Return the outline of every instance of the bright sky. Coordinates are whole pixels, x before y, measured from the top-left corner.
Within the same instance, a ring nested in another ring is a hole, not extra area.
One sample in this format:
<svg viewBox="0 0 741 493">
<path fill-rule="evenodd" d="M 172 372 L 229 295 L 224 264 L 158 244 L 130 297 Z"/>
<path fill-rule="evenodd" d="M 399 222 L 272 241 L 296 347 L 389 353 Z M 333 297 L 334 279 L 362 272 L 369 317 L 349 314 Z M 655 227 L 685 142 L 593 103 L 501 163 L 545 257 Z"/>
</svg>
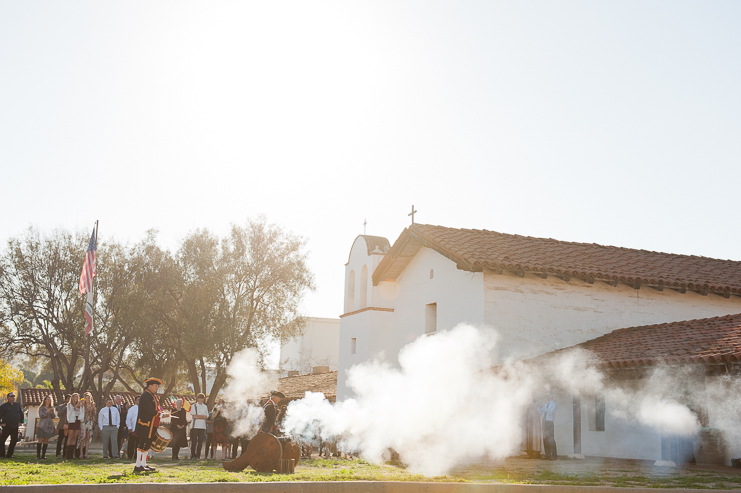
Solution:
<svg viewBox="0 0 741 493">
<path fill-rule="evenodd" d="M 395 240 L 409 221 L 407 214 L 414 203 L 418 222 L 741 260 L 737 205 L 741 165 L 741 1 L 402 1 L 328 2 L 44 1 L 24 2 L 0 0 L 0 242 L 30 226 L 90 229 L 99 218 L 101 236 L 135 242 L 150 228 L 159 228 L 163 245 L 175 250 L 185 233 L 202 226 L 224 235 L 230 224 L 260 214 L 307 238 L 319 290 L 306 298 L 305 311 L 310 316 L 335 317 L 341 315 L 344 266 L 352 243 L 368 220 L 368 233 Z"/>
</svg>

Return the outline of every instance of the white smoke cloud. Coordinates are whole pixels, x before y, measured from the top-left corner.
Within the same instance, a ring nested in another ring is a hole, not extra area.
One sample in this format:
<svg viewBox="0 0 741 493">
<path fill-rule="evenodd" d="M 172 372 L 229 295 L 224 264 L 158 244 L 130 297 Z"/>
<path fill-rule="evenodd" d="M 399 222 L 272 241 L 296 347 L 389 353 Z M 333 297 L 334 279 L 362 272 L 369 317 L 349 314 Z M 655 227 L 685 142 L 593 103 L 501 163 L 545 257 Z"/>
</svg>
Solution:
<svg viewBox="0 0 741 493">
<path fill-rule="evenodd" d="M 229 398 L 225 414 L 228 418 L 234 420 L 235 426 L 233 433 L 236 436 L 246 436 L 250 437 L 257 433 L 264 419 L 264 412 L 258 401 L 260 397 L 266 394 L 269 388 L 270 382 L 268 377 L 262 370 L 259 363 L 260 359 L 258 351 L 253 348 L 247 348 L 235 354 L 227 369 L 228 383 L 222 393 Z"/>
<path fill-rule="evenodd" d="M 348 373 L 348 384 L 357 396 L 332 406 L 319 395 L 309 393 L 305 399 L 290 403 L 283 425 L 287 433 L 310 435 L 317 432 L 324 439 L 340 436 L 345 447 L 352 450 L 360 450 L 366 459 L 377 463 L 385 459 L 390 448 L 398 452 L 401 459 L 411 470 L 427 475 L 443 474 L 461 462 L 481 456 L 504 457 L 517 448 L 520 438 L 519 420 L 524 408 L 530 401 L 532 384 L 524 378 L 498 378 L 480 371 L 491 367 L 490 357 L 497 341 L 497 333 L 461 325 L 452 330 L 421 338 L 400 351 L 398 369 L 379 359 L 355 366 Z"/>
<path fill-rule="evenodd" d="M 615 416 L 678 435 L 695 433 L 698 425 L 695 414 L 671 396 L 656 390 L 670 388 L 666 372 L 652 375 L 640 389 L 606 385 L 603 374 L 589 365 L 590 355 L 583 351 L 570 351 L 539 365 L 508 362 L 493 372 L 491 358 L 499 336 L 495 331 L 479 329 L 461 324 L 454 329 L 418 339 L 401 350 L 398 368 L 378 358 L 349 369 L 347 382 L 357 397 L 333 404 L 325 400 L 322 394 L 307 393 L 305 398 L 289 404 L 283 427 L 288 434 L 339 440 L 347 450 L 360 450 L 366 460 L 380 462 L 388 458 L 388 450 L 393 448 L 411 471 L 429 476 L 445 474 L 458 465 L 480 458 L 500 459 L 519 452 L 522 438 L 521 419 L 527 406 L 535 396 L 541 401 L 547 388 L 561 395 L 603 396 Z"/>
</svg>

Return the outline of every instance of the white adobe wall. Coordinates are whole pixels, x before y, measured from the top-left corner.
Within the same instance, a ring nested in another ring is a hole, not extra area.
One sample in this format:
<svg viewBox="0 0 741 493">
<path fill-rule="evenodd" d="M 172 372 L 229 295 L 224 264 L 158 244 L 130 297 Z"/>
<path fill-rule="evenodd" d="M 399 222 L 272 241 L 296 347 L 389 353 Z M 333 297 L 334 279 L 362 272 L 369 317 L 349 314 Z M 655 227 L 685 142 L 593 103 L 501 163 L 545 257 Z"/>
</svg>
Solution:
<svg viewBox="0 0 741 493">
<path fill-rule="evenodd" d="M 24 436 L 31 438 L 34 436 L 36 419 L 39 417 L 39 406 L 27 406 L 26 409 L 27 413 L 27 417 L 26 428 Z"/>
<path fill-rule="evenodd" d="M 590 421 L 595 419 L 594 396 L 582 396 L 580 400 L 581 404 L 581 454 L 588 456 L 646 460 L 662 460 L 661 441 L 661 431 L 632 421 L 627 421 L 615 415 L 614 410 L 608 401 L 605 405 L 605 431 L 590 430 Z M 557 440 L 559 436 L 563 443 L 569 445 L 562 453 L 566 455 L 574 452 L 573 443 L 573 401 L 570 397 L 563 399 L 564 403 L 562 415 L 557 417 Z"/>
<path fill-rule="evenodd" d="M 379 254 L 368 255 L 368 248 L 364 236 L 358 236 L 352 246 L 348 262 L 345 267 L 344 314 L 368 307 L 378 307 L 393 308 L 393 300 L 381 294 L 378 286 L 373 287 L 372 274 L 384 256 Z M 366 267 L 367 275 L 364 286 L 361 282 L 363 267 Z M 351 274 L 354 278 L 353 289 L 349 290 Z M 365 292 L 367 297 L 361 300 L 361 293 Z"/>
<path fill-rule="evenodd" d="M 645 286 L 637 291 L 625 285 L 613 287 L 598 281 L 591 285 L 576 279 L 566 282 L 550 275 L 546 280 L 528 275 L 523 278 L 508 274 L 498 275 L 488 271 L 484 276 L 484 317 L 486 324 L 498 330 L 503 336 L 498 355 L 500 359 L 511 357 L 518 359 L 533 356 L 580 343 L 621 328 L 741 313 L 741 298 L 734 296 L 728 299 L 712 294 L 705 296 L 689 291 L 684 295 L 666 288 L 662 293 Z"/>
<path fill-rule="evenodd" d="M 353 366 L 383 354 L 388 354 L 387 348 L 383 345 L 392 340 L 393 312 L 368 310 L 341 319 L 341 325 L 339 351 L 339 366 L 337 388 L 337 400 L 341 401 L 353 395 L 346 383 L 346 371 Z M 356 353 L 351 353 L 352 338 L 356 338 Z"/>
<path fill-rule="evenodd" d="M 338 370 L 339 351 L 340 319 L 312 317 L 308 319 L 306 329 L 302 335 L 285 343 L 280 349 L 280 357 L 281 367 L 286 361 L 290 362 L 283 370 L 296 370 L 300 368 L 289 367 L 301 363 L 305 366 L 329 366 L 331 371 Z"/>
<path fill-rule="evenodd" d="M 368 248 L 364 237 L 359 235 L 353 243 L 348 262 L 345 267 L 344 313 L 340 319 L 338 358 L 338 376 L 337 399 L 342 400 L 352 395 L 345 382 L 347 369 L 356 364 L 374 357 L 381 351 L 389 352 L 390 343 L 393 339 L 393 312 L 373 310 L 373 308 L 393 309 L 398 292 L 395 283 L 382 283 L 378 286 L 373 286 L 372 274 L 384 256 L 377 254 L 368 255 Z M 365 287 L 361 284 L 363 267 L 365 267 L 367 272 Z M 356 341 L 356 353 L 351 353 L 351 341 L 354 337 Z M 350 278 L 355 280 L 350 290 Z M 366 292 L 366 298 L 361 298 L 362 292 Z"/>
<path fill-rule="evenodd" d="M 437 303 L 437 332 L 450 329 L 462 322 L 481 327 L 484 321 L 484 307 L 483 274 L 459 270 L 453 262 L 430 248 L 422 247 L 396 281 L 398 292 L 395 303 L 393 339 L 388 347 L 393 361 L 401 348 L 425 333 L 425 305 L 433 303 Z M 432 270 L 433 277 L 429 278 Z"/>
</svg>

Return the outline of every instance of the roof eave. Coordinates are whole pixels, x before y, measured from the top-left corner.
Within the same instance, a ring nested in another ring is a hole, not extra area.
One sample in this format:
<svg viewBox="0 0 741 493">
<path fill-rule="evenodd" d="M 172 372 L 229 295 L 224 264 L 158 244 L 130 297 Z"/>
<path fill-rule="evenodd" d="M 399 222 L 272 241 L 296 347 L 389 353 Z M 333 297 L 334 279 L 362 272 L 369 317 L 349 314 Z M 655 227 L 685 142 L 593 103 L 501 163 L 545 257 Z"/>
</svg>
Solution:
<svg viewBox="0 0 741 493">
<path fill-rule="evenodd" d="M 395 265 L 404 249 L 410 241 L 414 241 L 418 243 L 422 246 L 433 250 L 455 263 L 458 269 L 473 272 L 482 272 L 484 267 L 472 265 L 462 258 L 451 253 L 442 246 L 437 244 L 420 234 L 410 228 L 405 228 L 399 237 L 394 243 L 377 267 L 374 272 L 372 278 L 374 286 L 384 281 L 395 281 L 399 275 L 387 276 L 388 271 Z"/>
</svg>

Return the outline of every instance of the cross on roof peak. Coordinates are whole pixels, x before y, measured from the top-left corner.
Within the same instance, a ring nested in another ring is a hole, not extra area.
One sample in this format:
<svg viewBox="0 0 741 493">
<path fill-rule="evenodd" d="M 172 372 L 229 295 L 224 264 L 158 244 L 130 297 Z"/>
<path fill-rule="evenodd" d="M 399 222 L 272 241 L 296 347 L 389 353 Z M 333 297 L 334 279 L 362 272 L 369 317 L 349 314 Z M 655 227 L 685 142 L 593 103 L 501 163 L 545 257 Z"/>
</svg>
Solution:
<svg viewBox="0 0 741 493">
<path fill-rule="evenodd" d="M 412 226 L 414 223 L 414 216 L 417 211 L 415 209 L 413 204 L 411 210 L 411 212 L 407 215 L 410 216 L 411 216 Z"/>
</svg>

